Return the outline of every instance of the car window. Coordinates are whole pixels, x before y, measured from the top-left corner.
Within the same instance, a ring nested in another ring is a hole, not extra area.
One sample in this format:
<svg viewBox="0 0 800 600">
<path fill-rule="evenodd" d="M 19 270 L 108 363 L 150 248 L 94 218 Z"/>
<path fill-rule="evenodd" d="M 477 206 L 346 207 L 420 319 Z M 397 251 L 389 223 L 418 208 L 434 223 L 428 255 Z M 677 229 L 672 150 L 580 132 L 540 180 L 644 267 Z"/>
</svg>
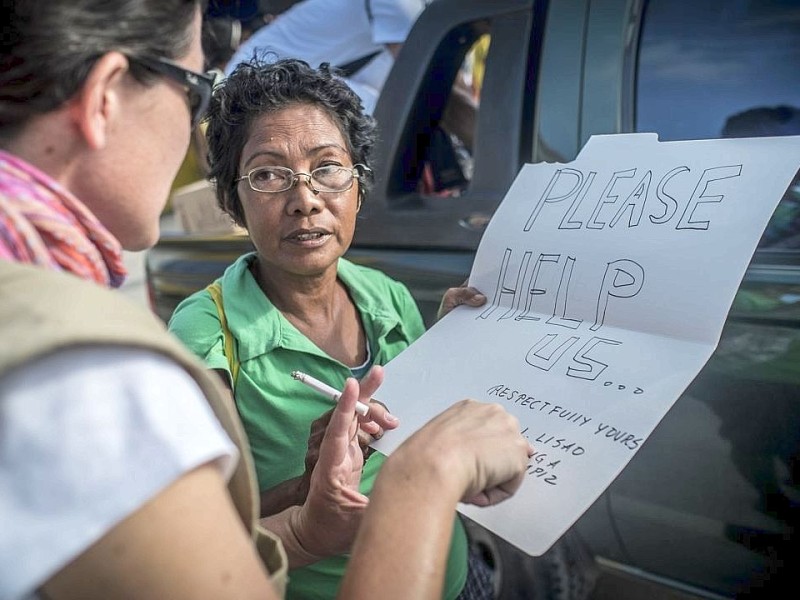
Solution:
<svg viewBox="0 0 800 600">
<path fill-rule="evenodd" d="M 490 42 L 490 33 L 482 33 L 469 47 L 453 80 L 452 87 L 448 90 L 440 122 L 434 125 L 427 136 L 421 135 L 417 137 L 417 155 L 425 157 L 417 184 L 416 191 L 421 194 L 434 197 L 457 197 L 467 190 L 472 178 L 475 126 L 480 105 L 480 94 Z M 475 25 L 481 30 L 489 30 L 488 21 Z"/>
<path fill-rule="evenodd" d="M 800 2 L 791 0 L 709 0 L 691 3 L 676 3 L 669 0 L 651 0 L 646 6 L 641 32 L 636 89 L 637 97 L 635 127 L 638 132 L 658 132 L 660 140 L 676 140 L 733 137 L 800 135 Z M 785 248 L 800 249 L 800 172 L 775 212 L 759 245 L 763 248 Z"/>
</svg>

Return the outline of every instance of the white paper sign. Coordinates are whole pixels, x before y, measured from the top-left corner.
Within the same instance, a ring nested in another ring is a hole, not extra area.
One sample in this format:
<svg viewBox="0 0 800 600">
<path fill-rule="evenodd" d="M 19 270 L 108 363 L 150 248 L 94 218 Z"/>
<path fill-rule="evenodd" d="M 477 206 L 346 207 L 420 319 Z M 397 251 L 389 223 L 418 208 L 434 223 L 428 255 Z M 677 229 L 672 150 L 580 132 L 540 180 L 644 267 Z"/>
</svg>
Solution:
<svg viewBox="0 0 800 600">
<path fill-rule="evenodd" d="M 536 451 L 523 486 L 513 499 L 486 510 L 464 505 L 458 510 L 531 555 L 541 555 L 566 531 L 617 476 L 712 354 L 736 291 L 765 226 L 800 165 L 800 137 L 660 142 L 654 134 L 593 136 L 573 163 L 525 165 L 490 222 L 476 256 L 469 282 L 490 298 L 483 308 L 459 307 L 386 366 L 386 379 L 378 395 L 401 420 L 402 425 L 374 445 L 387 454 L 431 418 L 462 397 L 501 404 L 516 416 Z"/>
</svg>

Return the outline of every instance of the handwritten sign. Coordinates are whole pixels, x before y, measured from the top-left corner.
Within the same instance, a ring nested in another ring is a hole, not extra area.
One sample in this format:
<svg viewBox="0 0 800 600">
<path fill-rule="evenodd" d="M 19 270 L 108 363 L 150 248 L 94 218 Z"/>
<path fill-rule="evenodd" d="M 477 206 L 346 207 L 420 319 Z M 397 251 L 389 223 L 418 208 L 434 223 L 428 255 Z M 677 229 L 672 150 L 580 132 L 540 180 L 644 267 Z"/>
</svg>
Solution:
<svg viewBox="0 0 800 600">
<path fill-rule="evenodd" d="M 465 397 L 501 404 L 516 416 L 535 449 L 524 484 L 513 499 L 490 509 L 461 506 L 460 511 L 531 555 L 544 553 L 580 516 L 623 469 L 715 350 L 730 305 L 759 239 L 778 202 L 800 166 L 800 137 L 660 142 L 654 134 L 593 136 L 573 163 L 525 165 L 490 222 L 477 253 L 469 283 L 486 293 L 489 302 L 479 309 L 460 306 L 389 364 L 379 397 L 401 418 L 402 426 L 374 445 L 388 454 L 410 434 L 455 401 Z"/>
</svg>

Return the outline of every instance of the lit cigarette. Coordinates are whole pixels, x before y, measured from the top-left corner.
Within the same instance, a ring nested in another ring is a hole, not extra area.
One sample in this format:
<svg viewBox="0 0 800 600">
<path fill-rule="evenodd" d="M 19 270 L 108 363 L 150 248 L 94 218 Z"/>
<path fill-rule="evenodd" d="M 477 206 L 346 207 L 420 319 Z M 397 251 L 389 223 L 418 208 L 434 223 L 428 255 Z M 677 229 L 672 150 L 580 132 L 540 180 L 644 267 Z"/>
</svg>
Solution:
<svg viewBox="0 0 800 600">
<path fill-rule="evenodd" d="M 290 376 L 329 398 L 337 403 L 342 393 L 341 392 L 309 375 L 299 371 L 293 371 Z M 366 416 L 369 410 L 367 405 L 357 400 L 355 408 L 356 413 L 362 416 Z"/>
</svg>

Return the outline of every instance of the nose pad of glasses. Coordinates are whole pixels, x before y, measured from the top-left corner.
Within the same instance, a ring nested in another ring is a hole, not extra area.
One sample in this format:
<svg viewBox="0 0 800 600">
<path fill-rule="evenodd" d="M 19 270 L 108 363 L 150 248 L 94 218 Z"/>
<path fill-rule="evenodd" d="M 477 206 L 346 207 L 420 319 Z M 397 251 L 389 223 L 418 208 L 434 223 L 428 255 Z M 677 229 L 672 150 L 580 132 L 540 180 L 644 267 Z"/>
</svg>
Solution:
<svg viewBox="0 0 800 600">
<path fill-rule="evenodd" d="M 294 178 L 295 183 L 298 182 L 301 177 L 303 178 L 305 183 L 315 196 L 319 195 L 320 191 L 314 187 L 311 175 L 306 173 L 295 173 Z"/>
</svg>

